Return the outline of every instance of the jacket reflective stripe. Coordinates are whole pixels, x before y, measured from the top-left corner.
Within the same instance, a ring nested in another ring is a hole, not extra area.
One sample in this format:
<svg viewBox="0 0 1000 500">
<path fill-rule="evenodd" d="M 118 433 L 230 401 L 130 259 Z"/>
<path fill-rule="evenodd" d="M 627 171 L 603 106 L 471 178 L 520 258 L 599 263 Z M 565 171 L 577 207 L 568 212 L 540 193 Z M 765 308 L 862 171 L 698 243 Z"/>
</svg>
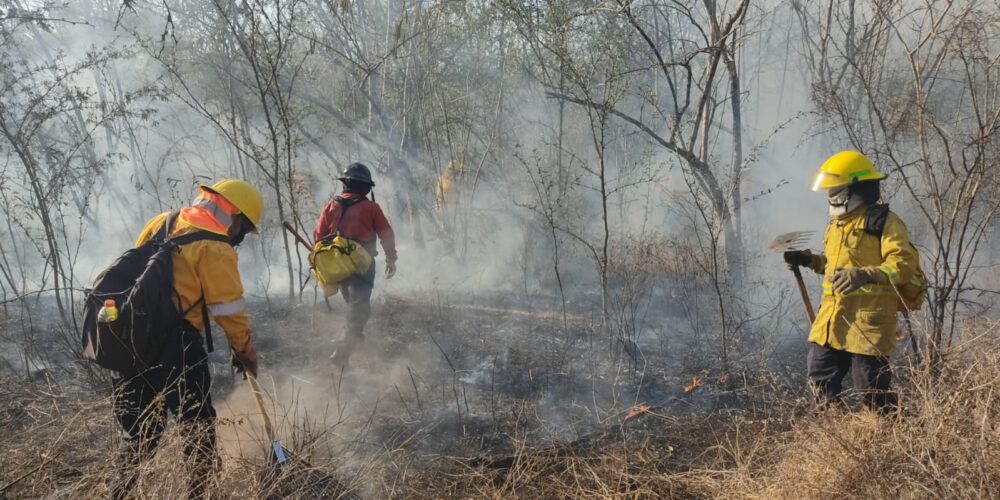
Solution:
<svg viewBox="0 0 1000 500">
<path fill-rule="evenodd" d="M 878 269 L 887 275 L 891 284 L 900 285 L 900 279 L 898 269 L 894 266 L 887 264 L 882 264 Z"/>
<path fill-rule="evenodd" d="M 224 316 L 231 315 L 243 312 L 246 310 L 246 304 L 245 300 L 241 298 L 241 299 L 234 301 L 225 303 L 208 305 L 210 313 L 214 316 Z"/>
<path fill-rule="evenodd" d="M 842 296 L 852 296 L 856 295 L 875 296 L 895 296 L 898 294 L 892 286 L 880 285 L 867 285 L 847 294 L 842 294 Z M 824 296 L 831 296 L 835 295 L 832 284 L 825 281 L 822 284 Z"/>
</svg>

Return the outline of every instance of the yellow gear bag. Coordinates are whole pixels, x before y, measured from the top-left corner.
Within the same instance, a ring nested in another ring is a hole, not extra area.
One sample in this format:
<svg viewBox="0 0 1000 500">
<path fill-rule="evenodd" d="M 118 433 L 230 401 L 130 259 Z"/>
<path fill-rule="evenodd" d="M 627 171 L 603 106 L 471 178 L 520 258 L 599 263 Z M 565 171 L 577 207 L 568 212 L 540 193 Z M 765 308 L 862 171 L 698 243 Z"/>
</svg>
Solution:
<svg viewBox="0 0 1000 500">
<path fill-rule="evenodd" d="M 368 271 L 373 262 L 373 258 L 361 244 L 353 240 L 340 235 L 334 235 L 316 242 L 308 260 L 317 283 L 322 287 L 326 296 L 335 295 L 341 282 L 356 274 L 360 275 Z"/>
</svg>

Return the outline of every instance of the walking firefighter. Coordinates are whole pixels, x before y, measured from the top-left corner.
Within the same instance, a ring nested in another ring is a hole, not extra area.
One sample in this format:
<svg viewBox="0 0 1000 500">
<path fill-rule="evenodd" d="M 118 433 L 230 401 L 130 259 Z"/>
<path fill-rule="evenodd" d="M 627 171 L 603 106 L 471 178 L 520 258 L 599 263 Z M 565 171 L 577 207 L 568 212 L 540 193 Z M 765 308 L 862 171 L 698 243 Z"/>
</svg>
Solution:
<svg viewBox="0 0 1000 500">
<path fill-rule="evenodd" d="M 168 412 L 177 416 L 185 442 L 185 453 L 193 467 L 189 477 L 189 495 L 193 498 L 202 497 L 219 460 L 216 449 L 215 412 L 210 393 L 211 379 L 206 357 L 212 349 L 210 319 L 223 328 L 229 343 L 234 367 L 255 376 L 258 364 L 250 330 L 235 248 L 260 222 L 264 202 L 255 188 L 240 179 L 225 179 L 209 187 L 202 185 L 193 204 L 174 212 L 162 213 L 149 220 L 132 248 L 99 276 L 86 301 L 83 344 L 85 357 L 114 372 L 114 414 L 126 436 L 115 477 L 109 483 L 111 498 L 126 498 L 136 482 L 139 465 L 153 454 L 162 435 Z"/>
<path fill-rule="evenodd" d="M 866 156 L 854 151 L 843 151 L 828 158 L 816 172 L 812 187 L 813 191 L 826 190 L 830 220 L 823 238 L 824 253 L 818 256 L 804 249 L 785 252 L 784 259 L 789 268 L 806 267 L 823 276 L 823 291 L 819 309 L 810 331 L 807 363 L 809 382 L 818 406 L 823 407 L 841 397 L 843 380 L 850 371 L 854 389 L 861 393 L 868 407 L 883 413 L 896 405 L 895 394 L 890 390 L 891 370 L 889 362 L 897 343 L 897 312 L 920 307 L 924 290 L 917 251 L 910 242 L 905 223 L 885 204 L 880 204 L 880 183 L 887 175 L 877 170 Z"/>
<path fill-rule="evenodd" d="M 321 213 L 313 235 L 316 247 L 310 256 L 315 270 L 321 268 L 317 263 L 327 247 L 343 248 L 342 251 L 326 252 L 331 266 L 337 265 L 336 259 L 342 259 L 354 266 L 343 280 L 332 280 L 328 285 L 323 283 L 322 273 L 315 273 L 328 295 L 339 290 L 347 306 L 346 322 L 343 338 L 337 343 L 331 359 L 336 365 L 345 366 L 350 356 L 364 341 L 363 331 L 371 312 L 370 300 L 376 275 L 376 267 L 372 258 L 377 255 L 376 239 L 380 239 L 386 262 L 385 278 L 390 279 L 395 275 L 397 255 L 394 232 L 380 206 L 367 196 L 375 185 L 368 167 L 360 163 L 350 164 L 338 179 L 343 185 L 342 193 L 326 204 Z M 354 263 L 349 262 L 346 255 L 350 255 Z"/>
</svg>

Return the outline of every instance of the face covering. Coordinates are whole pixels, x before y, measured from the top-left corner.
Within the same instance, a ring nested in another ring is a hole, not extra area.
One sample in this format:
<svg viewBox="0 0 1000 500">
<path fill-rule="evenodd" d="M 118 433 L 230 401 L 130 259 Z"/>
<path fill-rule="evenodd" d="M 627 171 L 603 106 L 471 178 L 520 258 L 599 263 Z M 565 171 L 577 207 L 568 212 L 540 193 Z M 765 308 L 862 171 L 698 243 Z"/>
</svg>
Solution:
<svg viewBox="0 0 1000 500">
<path fill-rule="evenodd" d="M 232 247 L 237 247 L 241 244 L 245 237 L 246 233 L 241 231 L 235 235 L 230 235 L 229 240 Z"/>
<path fill-rule="evenodd" d="M 851 194 L 849 189 L 845 187 L 835 191 L 831 190 L 828 194 L 828 204 L 829 202 L 828 212 L 830 217 L 839 217 L 848 214 L 863 204 L 863 199 L 856 194 Z"/>
<path fill-rule="evenodd" d="M 235 216 L 232 224 L 229 230 L 229 242 L 234 247 L 238 247 L 242 242 L 247 234 L 248 233 L 253 230 L 253 225 L 242 215 Z"/>
</svg>

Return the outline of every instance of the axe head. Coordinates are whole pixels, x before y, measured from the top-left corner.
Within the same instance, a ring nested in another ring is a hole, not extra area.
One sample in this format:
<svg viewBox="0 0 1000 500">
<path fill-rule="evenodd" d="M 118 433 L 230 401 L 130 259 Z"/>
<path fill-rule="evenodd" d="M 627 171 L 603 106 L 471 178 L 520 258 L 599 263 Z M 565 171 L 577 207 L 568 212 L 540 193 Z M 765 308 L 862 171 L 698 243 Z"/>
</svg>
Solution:
<svg viewBox="0 0 1000 500">
<path fill-rule="evenodd" d="M 800 250 L 805 248 L 814 235 L 815 231 L 797 231 L 778 235 L 768 248 L 769 252 L 782 253 L 789 251 Z"/>
</svg>

